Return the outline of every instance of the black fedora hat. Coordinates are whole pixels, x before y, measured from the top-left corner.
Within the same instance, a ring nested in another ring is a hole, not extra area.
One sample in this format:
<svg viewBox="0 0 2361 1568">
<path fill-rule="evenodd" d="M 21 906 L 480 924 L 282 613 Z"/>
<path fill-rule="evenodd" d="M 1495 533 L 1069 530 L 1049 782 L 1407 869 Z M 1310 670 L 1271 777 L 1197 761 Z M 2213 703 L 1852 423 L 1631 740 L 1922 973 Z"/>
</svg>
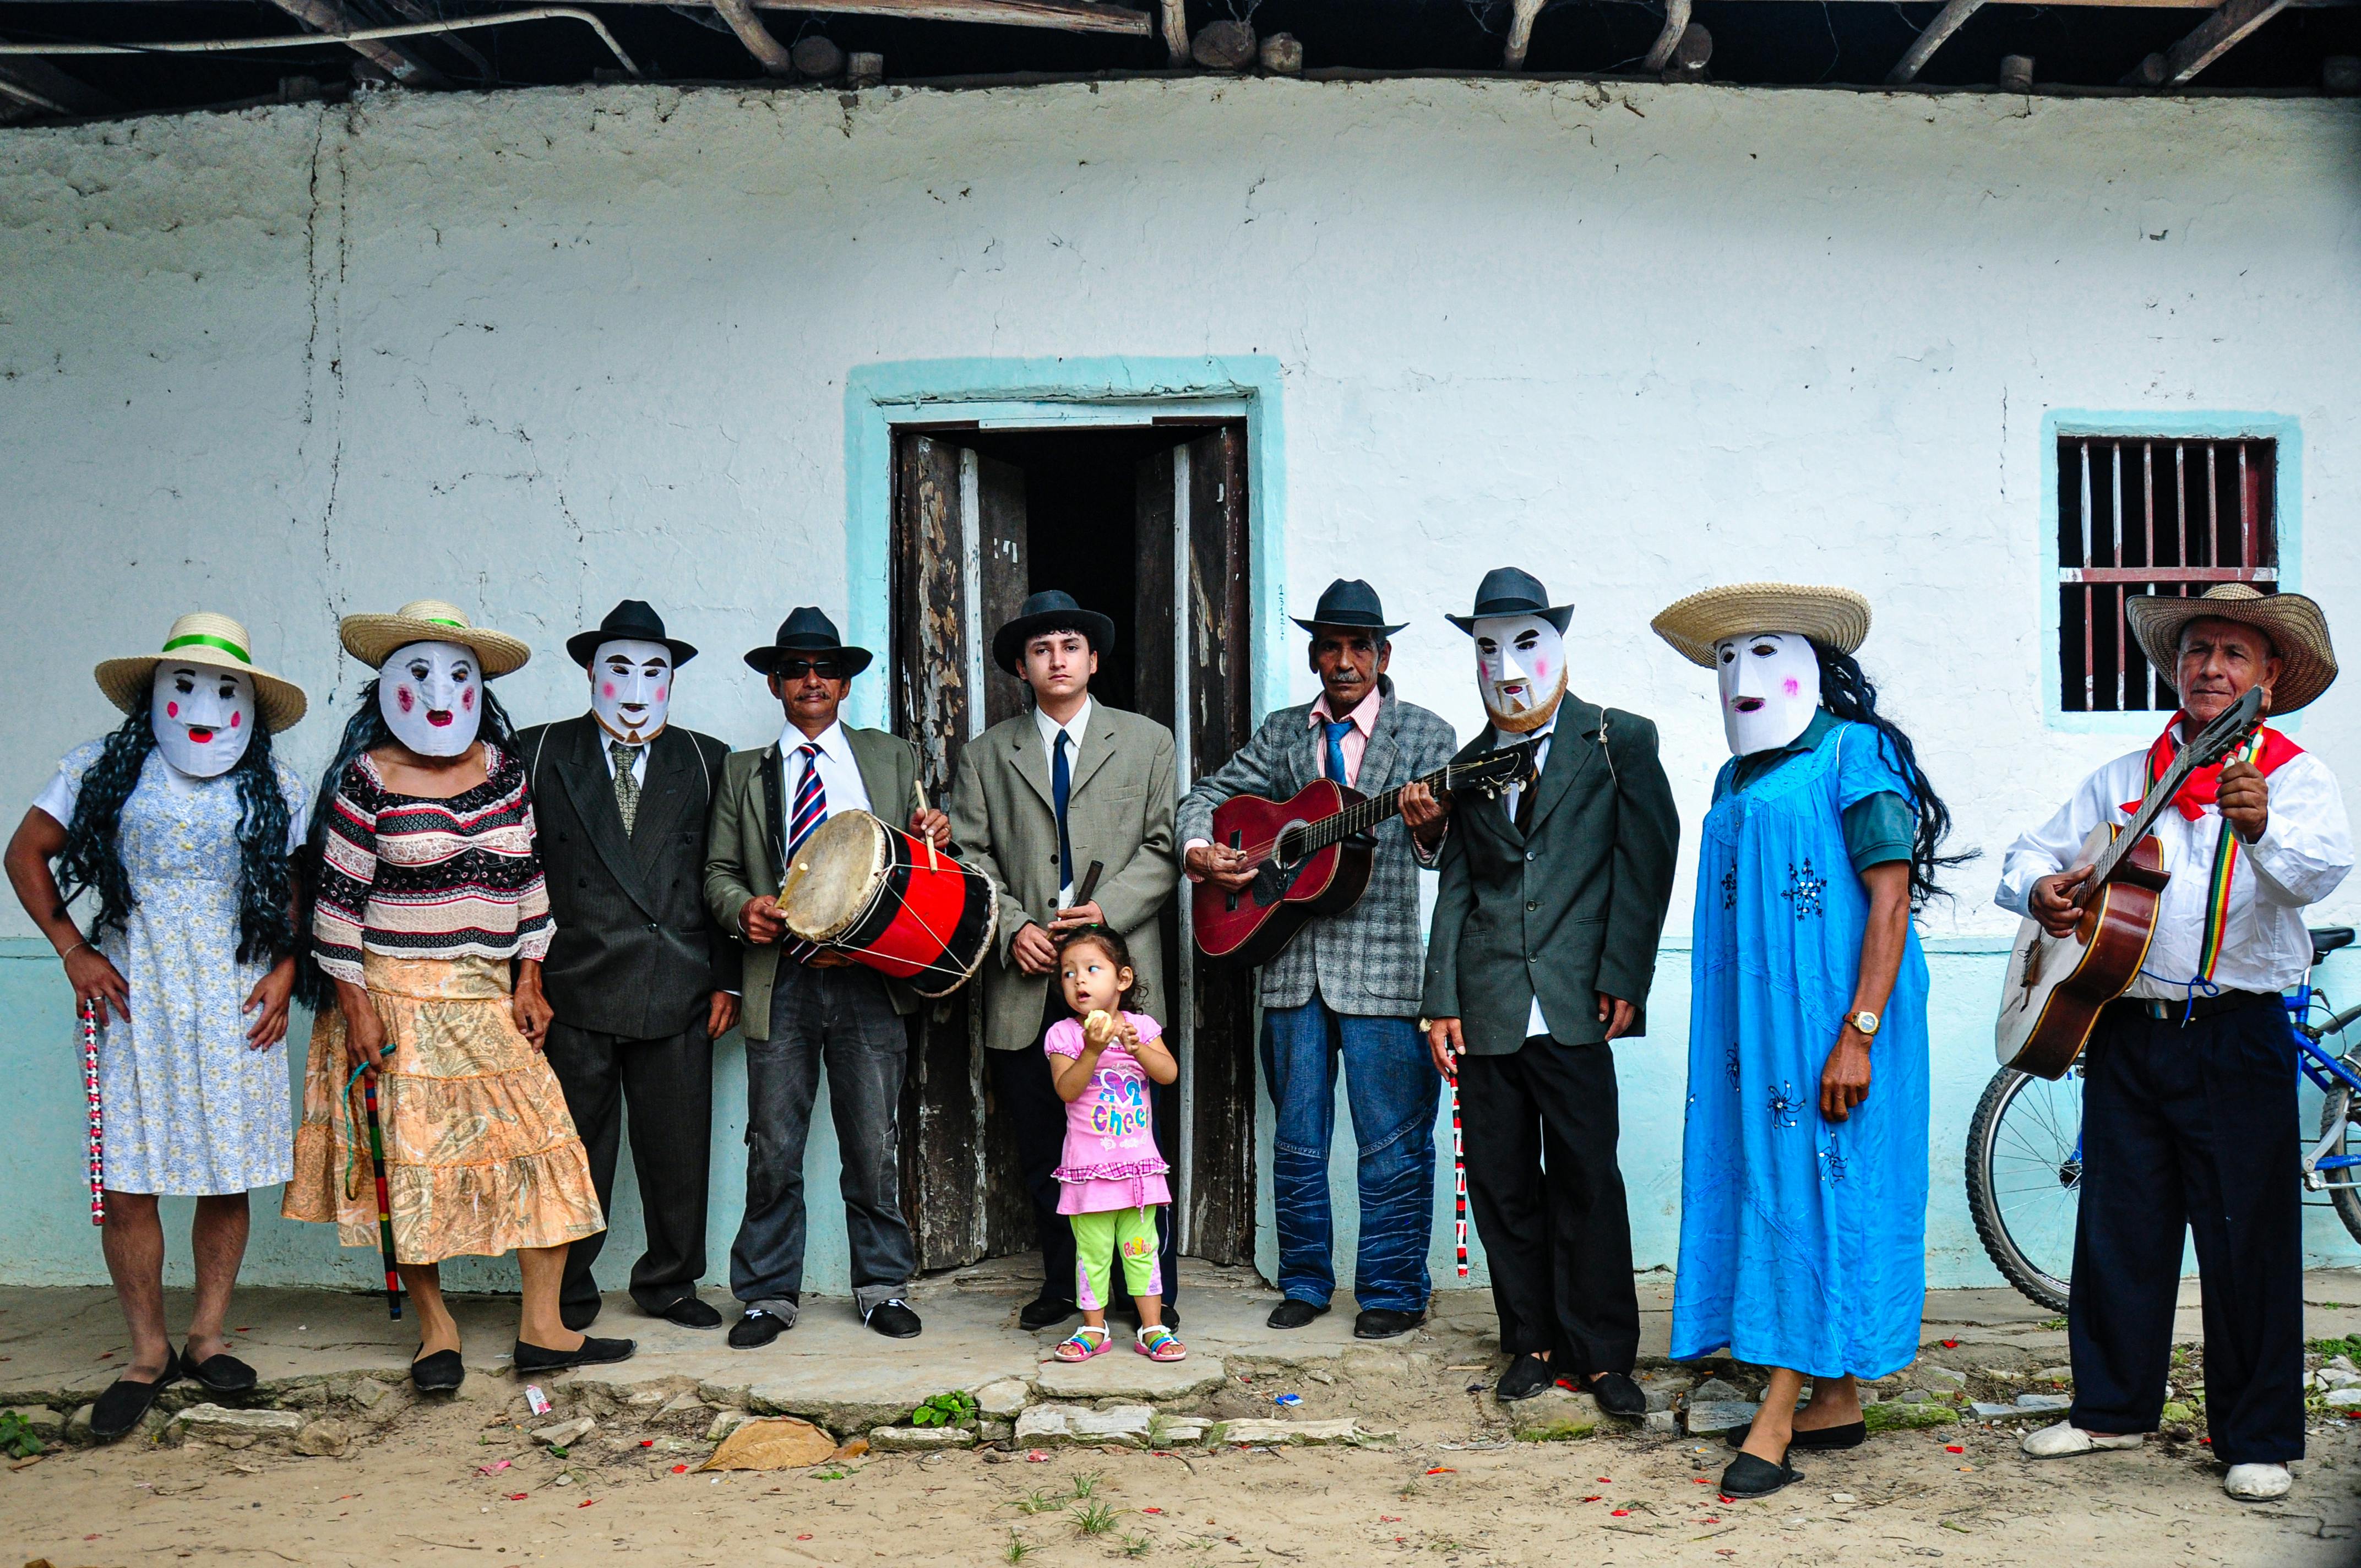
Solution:
<svg viewBox="0 0 2361 1568">
<path fill-rule="evenodd" d="M 670 651 L 675 669 L 693 659 L 698 651 L 691 644 L 667 636 L 663 620 L 645 600 L 624 599 L 609 611 L 597 629 L 574 634 L 566 643 L 567 652 L 578 665 L 588 668 L 600 645 L 616 640 L 660 642 Z"/>
<path fill-rule="evenodd" d="M 994 635 L 993 652 L 995 664 L 1022 676 L 1022 652 L 1028 640 L 1046 631 L 1074 630 L 1086 638 L 1096 653 L 1104 654 L 1110 652 L 1115 639 L 1115 625 L 1109 617 L 1082 608 L 1064 590 L 1050 589 L 1030 595 L 1024 602 L 1017 616 L 1001 627 Z"/>
<path fill-rule="evenodd" d="M 816 655 L 834 652 L 840 656 L 848 680 L 872 663 L 873 656 L 869 651 L 845 644 L 834 622 L 816 607 L 798 607 L 779 625 L 773 644 L 748 651 L 742 657 L 749 667 L 767 674 L 774 674 L 782 658 L 790 654 Z"/>
<path fill-rule="evenodd" d="M 1466 617 L 1446 615 L 1445 619 L 1465 632 L 1471 632 L 1475 619 L 1533 615 L 1550 621 L 1562 635 L 1567 630 L 1574 605 L 1550 606 L 1544 586 L 1531 575 L 1514 567 L 1499 567 L 1488 572 L 1479 585 L 1472 612 Z"/>
<path fill-rule="evenodd" d="M 1382 641 L 1409 623 L 1387 623 L 1377 591 L 1365 580 L 1339 578 L 1332 582 L 1321 595 L 1311 619 L 1294 618 L 1296 625 L 1315 635 L 1321 627 L 1365 629 L 1374 631 Z"/>
</svg>

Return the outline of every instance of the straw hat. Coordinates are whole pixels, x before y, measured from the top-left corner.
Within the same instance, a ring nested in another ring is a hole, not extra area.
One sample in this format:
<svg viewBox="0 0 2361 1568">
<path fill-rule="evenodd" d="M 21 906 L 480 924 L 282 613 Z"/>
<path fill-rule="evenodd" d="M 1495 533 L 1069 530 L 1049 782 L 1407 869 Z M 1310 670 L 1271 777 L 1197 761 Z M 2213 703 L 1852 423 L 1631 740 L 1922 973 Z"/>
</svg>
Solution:
<svg viewBox="0 0 2361 1568">
<path fill-rule="evenodd" d="M 2336 678 L 2338 669 L 2324 614 L 2315 601 L 2296 592 L 2267 595 L 2244 583 L 2219 584 L 2195 598 L 2150 594 L 2128 598 L 2125 609 L 2131 629 L 2154 669 L 2169 682 L 2177 670 L 2181 630 L 2192 620 L 2212 617 L 2257 627 L 2269 636 L 2281 663 L 2281 676 L 2271 692 L 2270 713 L 2277 717 L 2301 708 L 2320 696 Z"/>
<path fill-rule="evenodd" d="M 1771 583 L 1746 583 L 1711 588 L 1685 598 L 1660 612 L 1650 624 L 1658 634 L 1692 663 L 1709 668 L 1715 666 L 1714 643 L 1724 639 L 1765 631 L 1796 633 L 1839 653 L 1851 654 L 1864 641 L 1872 622 L 1869 601 L 1860 593 L 1842 587 Z"/>
<path fill-rule="evenodd" d="M 467 647 L 478 655 L 483 678 L 487 680 L 513 672 L 530 661 L 531 649 L 524 641 L 490 630 L 475 628 L 462 610 L 442 600 L 422 599 L 407 603 L 392 614 L 358 614 L 345 616 L 339 622 L 340 641 L 347 653 L 375 669 L 403 646 L 423 641 L 442 641 Z"/>
<path fill-rule="evenodd" d="M 307 710 L 307 695 L 295 684 L 258 668 L 250 662 L 250 638 L 246 627 L 226 616 L 197 611 L 176 619 L 158 653 L 105 660 L 94 668 L 95 680 L 109 700 L 126 713 L 140 710 L 150 702 L 155 668 L 167 662 L 247 674 L 254 681 L 260 720 L 268 730 L 278 733 L 298 722 Z"/>
</svg>

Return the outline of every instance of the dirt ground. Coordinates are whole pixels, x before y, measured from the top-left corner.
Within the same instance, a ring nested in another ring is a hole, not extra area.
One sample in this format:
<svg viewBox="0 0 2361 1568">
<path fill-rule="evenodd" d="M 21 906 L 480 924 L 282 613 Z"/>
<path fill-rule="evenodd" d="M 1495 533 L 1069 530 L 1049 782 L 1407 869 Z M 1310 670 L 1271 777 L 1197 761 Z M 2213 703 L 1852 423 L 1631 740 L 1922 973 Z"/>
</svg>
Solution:
<svg viewBox="0 0 2361 1568">
<path fill-rule="evenodd" d="M 524 1398 L 510 1378 L 475 1376 L 460 1399 L 424 1403 L 396 1388 L 366 1412 L 346 1403 L 319 1411 L 349 1426 L 351 1440 L 336 1458 L 138 1436 L 108 1449 L 60 1447 L 0 1478 L 0 1563 L 45 1560 L 55 1568 L 170 1563 L 349 1565 L 631 1561 L 658 1564 L 927 1563 L 1075 1564 L 1132 1560 L 1216 1568 L 1378 1563 L 1476 1565 L 2013 1563 L 2133 1568 L 2211 1564 L 2340 1568 L 2361 1562 L 2361 1425 L 2315 1407 L 2311 1451 L 2289 1499 L 2256 1507 L 2226 1499 L 2198 1424 L 2133 1452 L 2035 1464 L 2015 1451 L 2022 1420 L 1883 1433 L 1852 1453 L 1799 1459 L 1807 1479 L 1763 1502 L 1722 1501 L 1712 1484 L 1728 1454 L 1694 1438 L 1617 1436 L 1517 1443 L 1487 1392 L 1497 1365 L 1465 1362 L 1403 1379 L 1264 1374 L 1229 1379 L 1209 1414 L 1269 1417 L 1274 1393 L 1301 1392 L 1296 1420 L 1348 1416 L 1395 1439 L 1358 1449 L 979 1451 L 865 1456 L 796 1472 L 699 1474 L 714 1409 L 626 1406 L 598 1387 L 555 1384 L 555 1419 L 591 1414 L 599 1426 L 559 1458 L 526 1438 Z M 1971 1394 L 2003 1400 L 2013 1391 L 1979 1376 Z M 1662 1368 L 1651 1383 L 1686 1383 L 1687 1370 Z M 1720 1375 L 1744 1387 L 1749 1369 L 1722 1367 Z"/>
</svg>

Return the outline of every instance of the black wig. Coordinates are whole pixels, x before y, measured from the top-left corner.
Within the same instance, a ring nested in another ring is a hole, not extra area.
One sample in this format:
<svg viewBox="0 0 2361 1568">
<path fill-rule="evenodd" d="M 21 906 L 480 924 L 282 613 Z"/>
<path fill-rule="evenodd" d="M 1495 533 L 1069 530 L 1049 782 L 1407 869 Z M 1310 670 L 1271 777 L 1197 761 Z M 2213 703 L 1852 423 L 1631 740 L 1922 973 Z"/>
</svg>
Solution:
<svg viewBox="0 0 2361 1568">
<path fill-rule="evenodd" d="M 119 850 L 120 817 L 156 745 L 151 715 L 137 710 L 105 739 L 101 755 L 83 774 L 57 870 L 61 893 L 69 903 L 86 889 L 96 891 L 99 910 L 89 933 L 93 942 L 108 929 L 124 930 L 136 902 Z M 269 729 L 258 724 L 228 775 L 235 783 L 240 804 L 237 959 L 241 962 L 274 961 L 295 950 L 294 931 L 290 914 L 293 887 L 287 849 L 291 809 L 278 781 Z"/>
<path fill-rule="evenodd" d="M 1811 643 L 1821 672 L 1821 704 L 1836 718 L 1870 726 L 1877 732 L 1886 759 L 1907 784 L 1916 821 L 1909 872 L 1911 907 L 1916 913 L 1937 896 L 1950 896 L 1936 881 L 1938 872 L 1976 859 L 1978 851 L 1945 856 L 1937 851 L 1951 828 L 1951 814 L 1919 766 L 1912 741 L 1902 729 L 1877 711 L 1877 689 L 1854 658 L 1815 641 Z"/>
</svg>

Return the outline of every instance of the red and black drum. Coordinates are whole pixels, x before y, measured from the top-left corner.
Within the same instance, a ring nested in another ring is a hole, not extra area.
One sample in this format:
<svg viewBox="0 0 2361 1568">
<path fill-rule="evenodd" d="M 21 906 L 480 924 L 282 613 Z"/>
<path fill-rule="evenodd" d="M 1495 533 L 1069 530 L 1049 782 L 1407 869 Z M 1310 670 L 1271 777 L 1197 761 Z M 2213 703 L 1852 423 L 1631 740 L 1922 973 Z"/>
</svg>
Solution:
<svg viewBox="0 0 2361 1568">
<path fill-rule="evenodd" d="M 822 946 L 895 979 L 909 981 L 920 996 L 939 997 L 954 992 L 972 976 L 991 945 L 996 923 L 996 900 L 987 877 L 865 811 L 851 810 L 832 815 L 807 839 L 786 877 L 780 907 L 790 935 Z"/>
</svg>

